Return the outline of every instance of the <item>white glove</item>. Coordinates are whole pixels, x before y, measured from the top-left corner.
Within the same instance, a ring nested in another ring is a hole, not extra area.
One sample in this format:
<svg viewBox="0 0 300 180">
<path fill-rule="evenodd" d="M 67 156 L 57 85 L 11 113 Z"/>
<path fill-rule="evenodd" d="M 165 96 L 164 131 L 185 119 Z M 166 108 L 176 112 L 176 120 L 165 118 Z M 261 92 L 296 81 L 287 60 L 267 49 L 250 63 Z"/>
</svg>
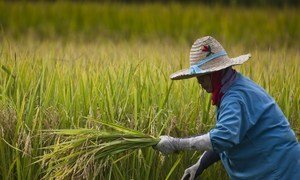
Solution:
<svg viewBox="0 0 300 180">
<path fill-rule="evenodd" d="M 154 148 L 158 150 L 164 154 L 167 154 L 172 153 L 177 151 L 188 150 L 197 150 L 199 151 L 212 150 L 212 146 L 211 144 L 210 137 L 209 133 L 203 135 L 194 137 L 181 139 L 182 138 L 174 138 L 170 136 L 160 136 L 160 141 Z"/>
<path fill-rule="evenodd" d="M 201 172 L 197 174 L 197 171 L 199 168 L 201 160 L 204 155 L 204 152 L 201 157 L 199 159 L 197 163 L 190 167 L 185 170 L 184 174 L 181 179 L 182 180 L 192 180 L 196 179 L 196 178 L 200 173 L 201 175 Z"/>
<path fill-rule="evenodd" d="M 177 144 L 179 143 L 179 139 L 178 138 L 174 138 L 170 136 L 168 136 L 164 135 L 159 137 L 160 139 L 159 143 L 155 146 L 155 149 L 160 151 L 161 153 L 166 154 L 172 153 L 178 150 Z"/>
<path fill-rule="evenodd" d="M 186 169 L 182 178 L 180 179 L 183 180 L 194 180 L 196 178 L 196 174 L 198 167 L 199 169 L 199 164 L 197 163 L 192 166 Z"/>
<path fill-rule="evenodd" d="M 205 151 L 201 156 L 196 164 L 192 166 L 185 170 L 185 172 L 182 178 L 182 180 L 193 180 L 203 172 L 203 171 L 216 162 L 220 160 L 220 158 L 219 154 L 213 151 Z"/>
</svg>

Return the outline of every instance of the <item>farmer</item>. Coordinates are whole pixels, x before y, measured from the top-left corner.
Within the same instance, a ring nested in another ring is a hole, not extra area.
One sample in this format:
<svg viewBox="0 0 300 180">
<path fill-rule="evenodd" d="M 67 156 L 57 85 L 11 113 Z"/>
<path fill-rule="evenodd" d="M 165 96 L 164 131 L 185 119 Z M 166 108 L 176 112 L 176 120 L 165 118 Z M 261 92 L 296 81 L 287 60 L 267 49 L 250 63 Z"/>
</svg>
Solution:
<svg viewBox="0 0 300 180">
<path fill-rule="evenodd" d="M 194 179 L 207 167 L 215 161 L 221 160 L 227 172 L 231 179 L 258 179 L 300 180 L 300 146 L 295 135 L 283 113 L 272 97 L 269 96 L 265 90 L 255 83 L 230 67 L 241 64 L 248 60 L 252 56 L 249 54 L 243 55 L 236 58 L 229 58 L 220 43 L 212 37 L 208 36 L 196 40 L 191 49 L 190 54 L 190 68 L 176 72 L 170 76 L 172 80 L 186 79 L 196 77 L 199 83 L 208 93 L 212 93 L 212 104 L 217 107 L 217 118 L 215 127 L 206 134 L 188 138 L 176 138 L 168 136 L 161 136 L 160 141 L 154 148 L 165 154 L 171 153 L 177 151 L 190 150 L 205 151 L 197 163 L 186 170 L 182 179 Z"/>
</svg>

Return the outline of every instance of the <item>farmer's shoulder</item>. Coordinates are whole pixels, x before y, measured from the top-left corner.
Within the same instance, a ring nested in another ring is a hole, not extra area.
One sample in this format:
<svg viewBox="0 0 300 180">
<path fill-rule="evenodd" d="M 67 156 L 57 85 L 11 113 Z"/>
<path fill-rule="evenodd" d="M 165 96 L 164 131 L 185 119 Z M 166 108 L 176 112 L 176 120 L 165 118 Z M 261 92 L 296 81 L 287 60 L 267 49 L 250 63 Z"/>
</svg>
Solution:
<svg viewBox="0 0 300 180">
<path fill-rule="evenodd" d="M 257 92 L 264 91 L 264 89 L 259 85 L 251 79 L 250 78 L 243 75 L 239 73 L 238 72 L 237 77 L 231 88 L 229 90 L 234 93 L 234 92 L 238 92 L 251 93 L 253 91 Z"/>
<path fill-rule="evenodd" d="M 223 99 L 222 100 L 224 104 L 230 103 L 249 104 L 264 103 L 268 102 L 272 99 L 265 90 L 256 83 L 249 78 L 244 76 L 243 75 L 239 73 L 236 80 L 224 95 Z"/>
</svg>

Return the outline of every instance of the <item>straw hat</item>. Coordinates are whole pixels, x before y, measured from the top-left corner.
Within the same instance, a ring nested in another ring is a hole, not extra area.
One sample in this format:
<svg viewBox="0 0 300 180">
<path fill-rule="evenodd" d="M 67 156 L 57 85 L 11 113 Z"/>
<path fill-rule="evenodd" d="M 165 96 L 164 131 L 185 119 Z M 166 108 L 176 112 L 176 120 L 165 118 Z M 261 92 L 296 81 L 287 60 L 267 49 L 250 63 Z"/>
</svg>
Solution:
<svg viewBox="0 0 300 180">
<path fill-rule="evenodd" d="M 206 36 L 196 40 L 192 46 L 190 53 L 190 68 L 181 70 L 174 73 L 169 77 L 173 80 L 177 80 L 190 78 L 206 74 L 224 69 L 228 67 L 241 64 L 248 60 L 251 56 L 251 54 L 247 54 L 239 56 L 235 58 L 229 58 L 226 52 L 222 46 L 217 40 L 210 36 Z"/>
</svg>

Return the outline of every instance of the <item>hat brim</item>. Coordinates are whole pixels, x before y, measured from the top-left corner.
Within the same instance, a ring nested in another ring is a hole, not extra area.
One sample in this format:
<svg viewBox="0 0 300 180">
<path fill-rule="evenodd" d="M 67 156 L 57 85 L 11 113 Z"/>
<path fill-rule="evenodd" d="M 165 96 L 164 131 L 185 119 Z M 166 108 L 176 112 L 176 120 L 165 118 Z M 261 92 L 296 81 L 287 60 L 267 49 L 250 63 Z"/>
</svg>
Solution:
<svg viewBox="0 0 300 180">
<path fill-rule="evenodd" d="M 181 70 L 174 73 L 170 75 L 170 78 L 173 80 L 177 80 L 188 79 L 194 77 L 203 75 L 207 74 L 224 69 L 228 67 L 242 64 L 251 58 L 251 54 L 247 54 L 232 58 L 228 58 L 220 60 L 217 60 L 215 64 L 214 62 L 214 66 L 208 68 L 204 70 L 200 73 L 195 74 L 191 74 L 190 68 Z"/>
</svg>

